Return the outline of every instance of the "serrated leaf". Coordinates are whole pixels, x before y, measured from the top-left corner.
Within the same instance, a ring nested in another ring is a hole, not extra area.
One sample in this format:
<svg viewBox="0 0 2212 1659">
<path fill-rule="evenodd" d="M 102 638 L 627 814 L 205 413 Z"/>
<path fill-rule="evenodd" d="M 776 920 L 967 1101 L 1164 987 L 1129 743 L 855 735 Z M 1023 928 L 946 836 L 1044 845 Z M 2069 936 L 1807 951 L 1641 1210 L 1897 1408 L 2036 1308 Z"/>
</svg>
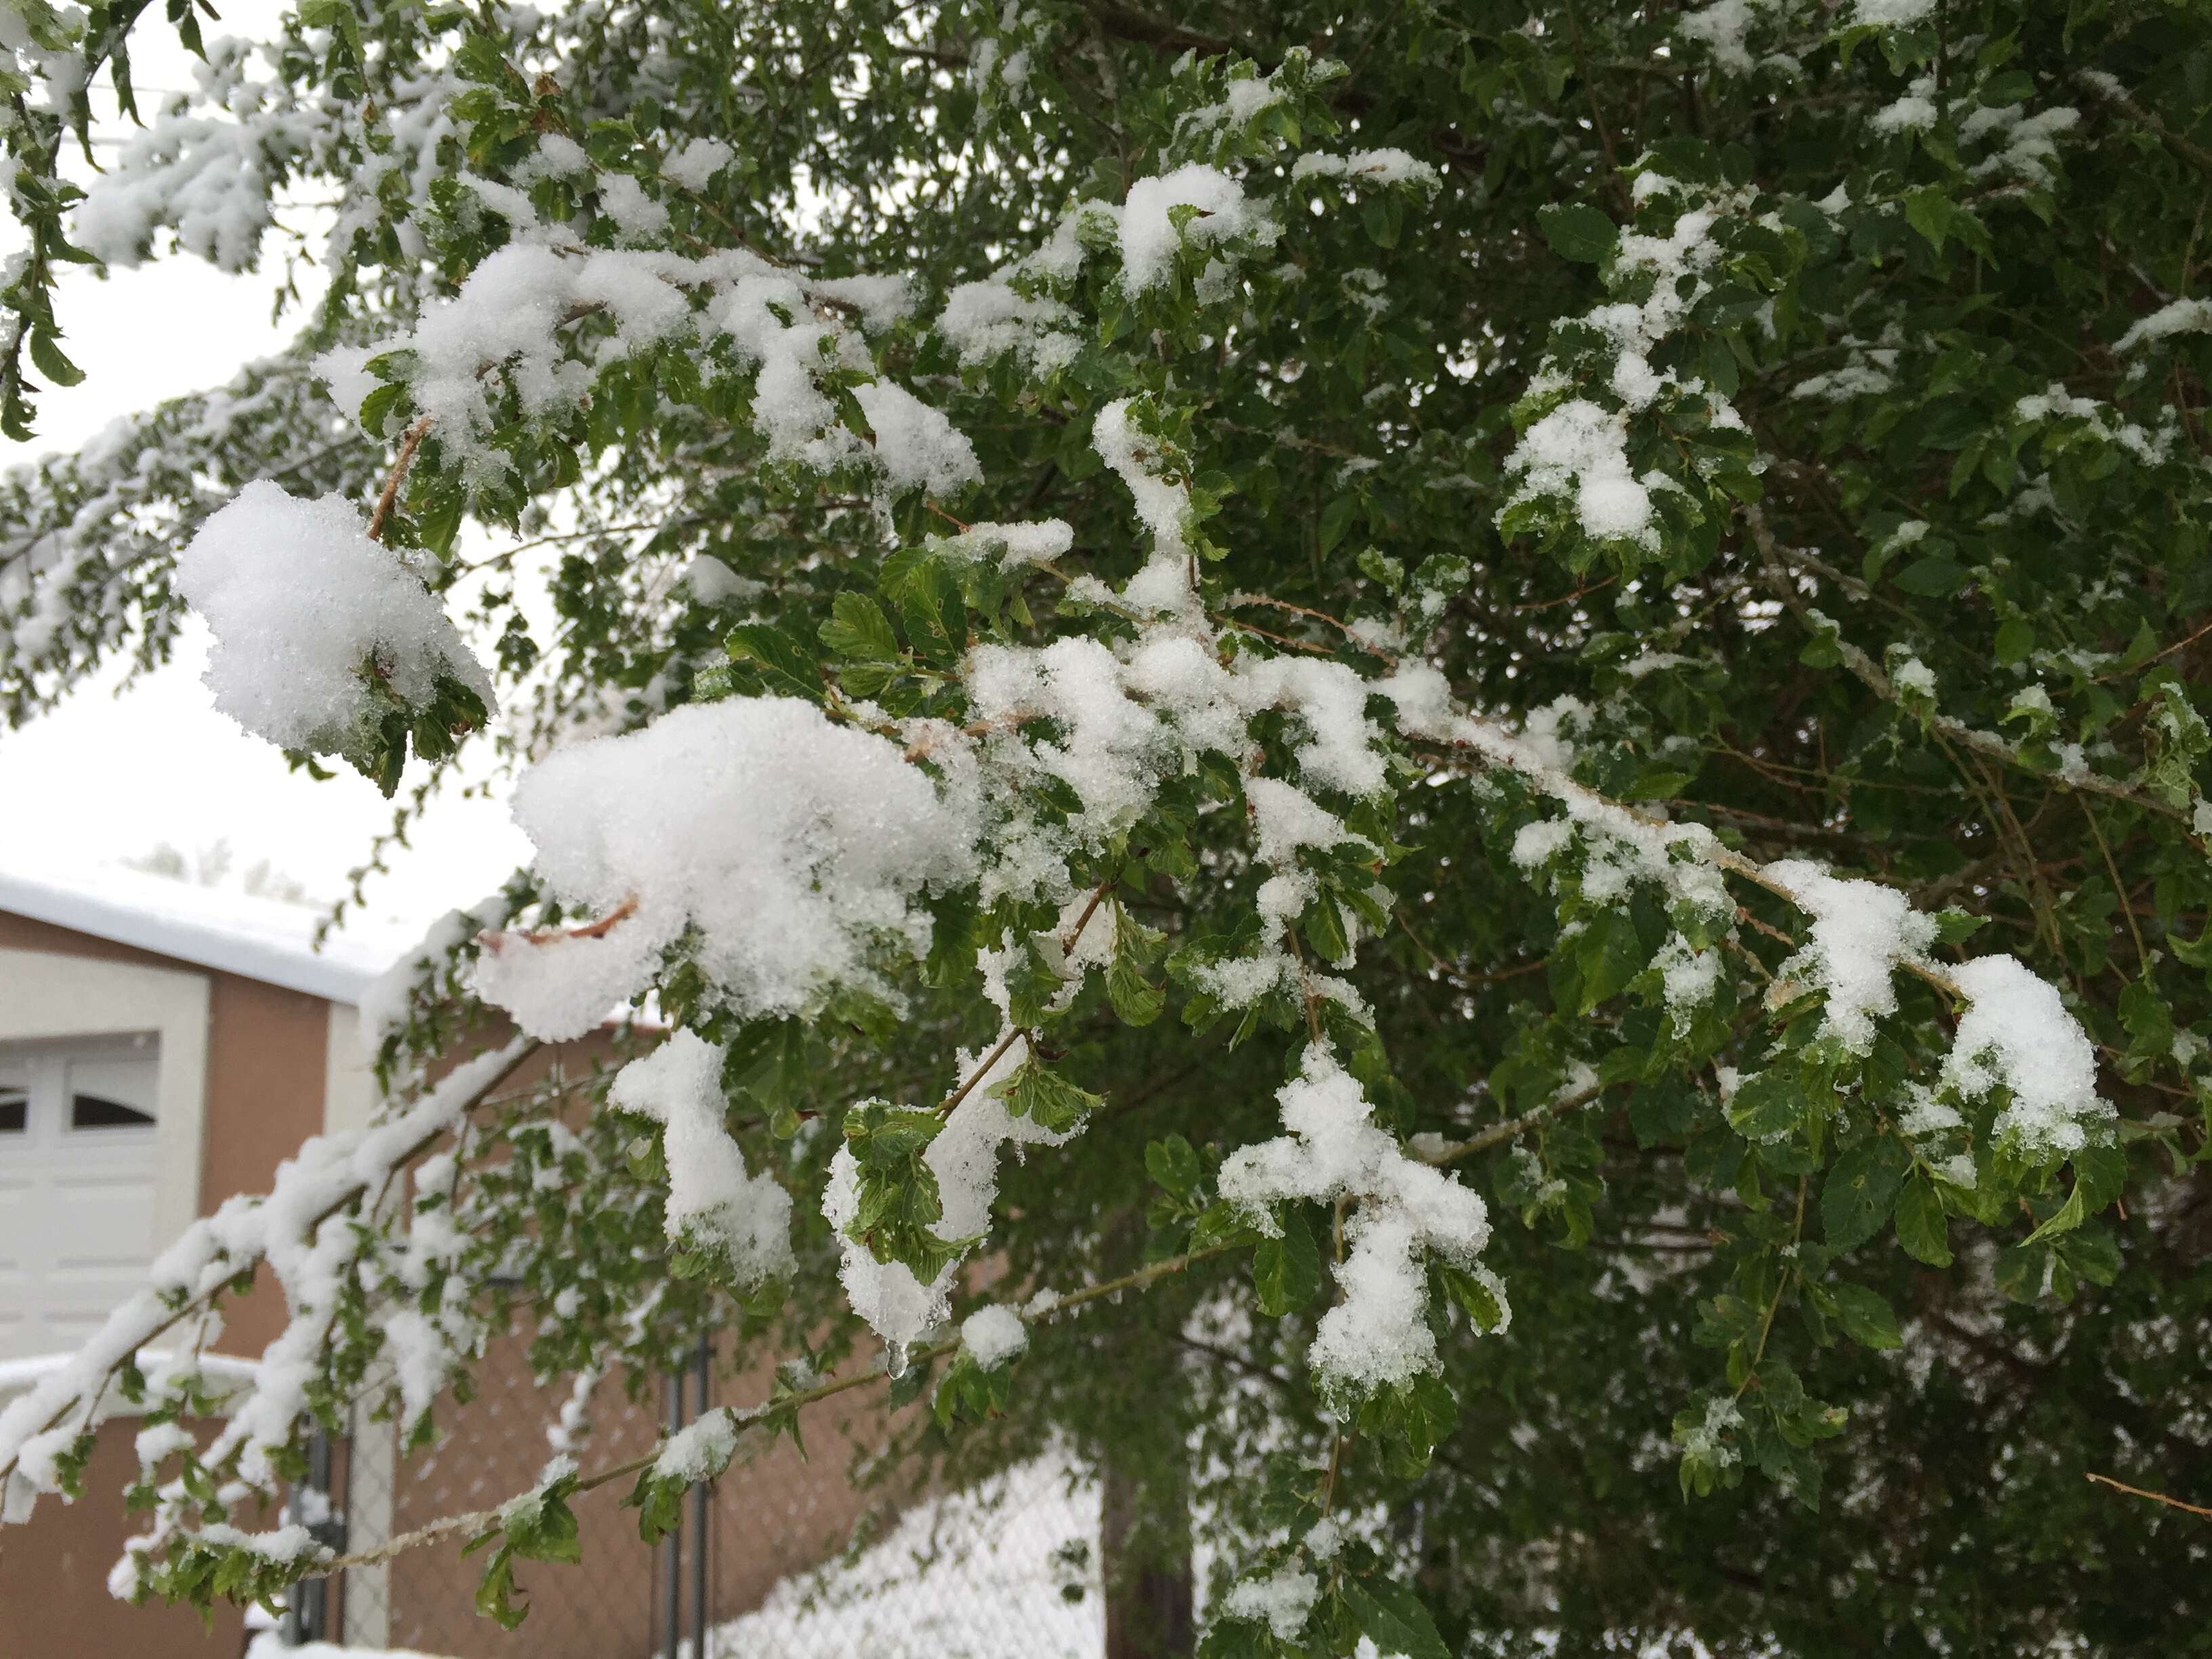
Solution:
<svg viewBox="0 0 2212 1659">
<path fill-rule="evenodd" d="M 2070 1191 L 2064 1203 L 2021 1242 L 2022 1248 L 2043 1243 L 2079 1228 L 2087 1218 L 2087 1212 L 2083 1188 L 2078 1182 Z"/>
<path fill-rule="evenodd" d="M 1953 219 L 1954 207 L 1948 196 L 1939 188 L 1929 186 L 1914 191 L 1905 197 L 1905 213 L 1909 224 L 1929 242 L 1935 252 L 1941 254 Z"/>
<path fill-rule="evenodd" d="M 1373 1641 L 1377 1653 L 1409 1659 L 1453 1659 L 1426 1608 L 1413 1590 L 1378 1576 L 1346 1582 L 1342 1593 L 1361 1632 Z"/>
<path fill-rule="evenodd" d="M 769 623 L 744 623 L 732 629 L 726 640 L 731 658 L 751 666 L 770 690 L 818 703 L 823 692 L 818 664 L 799 641 L 784 630 Z"/>
<path fill-rule="evenodd" d="M 2036 635 L 2033 624 L 2023 617 L 2014 617 L 2004 623 L 1997 630 L 1995 641 L 1995 654 L 1999 665 L 2010 666 L 2027 659 L 2035 648 Z"/>
<path fill-rule="evenodd" d="M 1108 969 L 1106 978 L 1109 999 L 1118 1017 L 1128 1025 L 1141 1027 L 1154 1022 L 1164 1008 L 1165 994 L 1163 988 L 1150 981 L 1133 957 L 1127 953 L 1117 953 Z"/>
<path fill-rule="evenodd" d="M 850 591 L 839 592 L 832 601 L 832 617 L 822 624 L 817 633 L 824 647 L 839 656 L 860 661 L 878 663 L 895 661 L 901 654 L 896 635 L 880 606 L 869 596 Z"/>
<path fill-rule="evenodd" d="M 1970 938 L 1988 922 L 1989 918 L 1954 908 L 1948 908 L 1936 914 L 1936 919 L 1937 939 L 1945 945 L 1960 944 Z"/>
<path fill-rule="evenodd" d="M 1884 1133 L 1840 1155 L 1831 1168 L 1822 1191 L 1821 1212 L 1828 1243 L 1838 1250 L 1850 1249 L 1873 1237 L 1889 1217 L 1910 1164 L 1909 1155 L 1895 1137 Z"/>
<path fill-rule="evenodd" d="M 1505 1310 L 1492 1285 L 1480 1276 L 1448 1263 L 1442 1265 L 1441 1276 L 1447 1291 L 1480 1330 L 1486 1334 L 1497 1331 L 1505 1320 Z"/>
<path fill-rule="evenodd" d="M 1101 1097 L 1070 1083 L 1033 1058 L 1024 1061 L 1012 1075 L 991 1087 L 990 1094 L 1005 1101 L 1010 1115 L 1028 1118 L 1048 1132 L 1061 1133 L 1077 1127 L 1101 1102 Z"/>
<path fill-rule="evenodd" d="M 1747 1139 L 1760 1140 L 1783 1135 L 1796 1127 L 1802 1116 L 1805 1103 L 1802 1090 L 1788 1065 L 1776 1065 L 1739 1085 L 1730 1097 L 1726 1112 L 1730 1127 Z"/>
<path fill-rule="evenodd" d="M 1947 1267 L 1954 1260 L 1948 1237 L 1948 1222 L 1941 1196 L 1934 1182 L 1923 1174 L 1916 1173 L 1905 1185 L 1899 1196 L 1894 1215 L 1900 1246 L 1916 1260 L 1934 1267 Z"/>
<path fill-rule="evenodd" d="M 1895 1349 L 1902 1344 L 1897 1318 L 1885 1300 L 1869 1287 L 1850 1283 L 1839 1283 L 1826 1286 L 1835 1304 L 1837 1322 L 1845 1334 L 1863 1346 L 1877 1350 Z"/>
<path fill-rule="evenodd" d="M 1325 555 L 1341 541 L 1363 503 L 1356 495 L 1343 495 L 1332 499 L 1324 508 L 1321 516 L 1318 532 L 1320 551 Z"/>
<path fill-rule="evenodd" d="M 1178 1198 L 1188 1197 L 1196 1191 L 1202 1178 L 1202 1170 L 1197 1153 L 1188 1140 L 1177 1133 L 1148 1144 L 1145 1153 L 1147 1173 L 1163 1189 Z"/>
<path fill-rule="evenodd" d="M 1546 240 L 1562 258 L 1579 263 L 1595 263 L 1603 258 L 1618 243 L 1620 232 L 1613 222 L 1600 210 L 1584 204 L 1544 206 L 1538 213 L 1539 228 Z"/>
<path fill-rule="evenodd" d="M 1321 1263 L 1316 1241 L 1299 1205 L 1285 1205 L 1280 1237 L 1263 1238 L 1253 1253 L 1252 1273 L 1261 1312 L 1276 1318 L 1310 1302 L 1320 1289 Z"/>
<path fill-rule="evenodd" d="M 34 366 L 58 386 L 74 386 L 85 380 L 84 373 L 63 353 L 55 337 L 46 330 L 33 326 L 29 331 L 29 353 Z"/>
<path fill-rule="evenodd" d="M 957 659 L 966 648 L 968 629 L 963 600 L 957 580 L 939 562 L 933 561 L 918 571 L 900 600 L 900 610 L 910 644 L 917 654 L 934 663 L 948 664 Z"/>
<path fill-rule="evenodd" d="M 1892 580 L 1897 586 L 1916 596 L 1939 598 L 1955 592 L 1966 581 L 1968 573 L 1965 567 L 1952 560 L 1937 555 L 1922 558 L 1898 573 Z"/>
</svg>

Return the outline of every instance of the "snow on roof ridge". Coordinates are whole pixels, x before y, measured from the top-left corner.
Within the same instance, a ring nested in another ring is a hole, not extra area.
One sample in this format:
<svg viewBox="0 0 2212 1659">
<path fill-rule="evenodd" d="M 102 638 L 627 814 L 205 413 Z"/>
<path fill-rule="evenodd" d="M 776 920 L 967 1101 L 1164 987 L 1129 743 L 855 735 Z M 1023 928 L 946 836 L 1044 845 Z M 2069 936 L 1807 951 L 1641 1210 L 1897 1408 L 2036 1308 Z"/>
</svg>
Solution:
<svg viewBox="0 0 2212 1659">
<path fill-rule="evenodd" d="M 65 872 L 0 870 L 0 909 L 191 963 L 347 1005 L 356 1004 L 365 988 L 413 943 L 412 937 L 372 925 L 334 934 L 318 951 L 313 938 L 323 913 L 319 907 L 295 905 L 112 866 Z"/>
</svg>

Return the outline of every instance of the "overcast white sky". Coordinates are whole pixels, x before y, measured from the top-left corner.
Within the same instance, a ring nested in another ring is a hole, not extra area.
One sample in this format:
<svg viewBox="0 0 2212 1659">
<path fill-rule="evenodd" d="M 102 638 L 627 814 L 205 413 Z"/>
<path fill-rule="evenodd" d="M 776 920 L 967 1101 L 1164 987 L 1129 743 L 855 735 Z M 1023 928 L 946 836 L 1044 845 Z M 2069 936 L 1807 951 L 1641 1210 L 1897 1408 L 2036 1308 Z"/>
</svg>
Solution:
<svg viewBox="0 0 2212 1659">
<path fill-rule="evenodd" d="M 371 784 L 349 773 L 325 784 L 289 772 L 280 753 L 216 713 L 200 680 L 206 639 L 195 623 L 175 661 L 116 696 L 117 674 L 81 689 L 61 708 L 19 732 L 0 732 L 0 869 L 18 875 L 82 872 L 167 842 L 188 853 L 227 840 L 240 870 L 264 858 L 319 895 L 335 897 L 390 811 Z M 280 252 L 263 274 L 232 278 L 185 256 L 100 280 L 72 268 L 58 305 L 70 356 L 87 372 L 83 384 L 41 397 L 39 441 L 27 447 L 0 441 L 0 468 L 80 444 L 116 416 L 229 378 L 240 364 L 282 347 L 292 332 L 291 319 L 272 326 L 270 303 L 282 276 Z M 500 804 L 479 800 L 441 803 L 369 894 L 372 912 L 414 925 L 482 896 L 529 853 Z M 134 81 L 143 89 L 188 86 L 184 58 L 155 8 L 133 35 Z M 266 30 L 280 9 L 272 0 L 235 0 L 224 5 L 220 31 L 251 34 Z"/>
</svg>

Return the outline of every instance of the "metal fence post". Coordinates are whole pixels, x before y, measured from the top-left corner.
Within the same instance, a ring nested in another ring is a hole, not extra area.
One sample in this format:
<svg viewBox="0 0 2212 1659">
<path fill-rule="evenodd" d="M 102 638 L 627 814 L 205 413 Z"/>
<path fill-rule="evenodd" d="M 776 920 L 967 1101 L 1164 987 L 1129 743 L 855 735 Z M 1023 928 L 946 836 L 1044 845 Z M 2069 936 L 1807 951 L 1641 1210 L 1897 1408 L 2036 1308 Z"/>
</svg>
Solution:
<svg viewBox="0 0 2212 1659">
<path fill-rule="evenodd" d="M 307 1477 L 294 1486 L 290 1506 L 295 1521 L 304 1524 L 316 1540 L 340 1552 L 344 1548 L 344 1522 L 333 1511 L 331 1501 L 334 1453 L 329 1436 L 319 1429 L 308 1442 Z M 283 1639 L 288 1647 L 326 1639 L 329 1634 L 330 1578 L 319 1577 L 294 1585 L 287 1595 Z"/>
<path fill-rule="evenodd" d="M 683 1523 L 679 1510 L 678 1525 L 667 1534 L 663 1544 L 663 1589 L 665 1643 L 665 1659 L 681 1659 Z M 666 1383 L 666 1428 L 672 1436 L 684 1427 L 684 1374 L 680 1369 L 671 1373 Z"/>
<path fill-rule="evenodd" d="M 692 1659 L 708 1659 L 709 1499 L 708 1485 L 702 1481 L 693 1489 L 693 1519 L 691 1602 L 692 1606 Z M 712 1354 L 711 1339 L 702 1333 L 695 1357 L 692 1416 L 695 1422 L 709 1409 Z"/>
</svg>

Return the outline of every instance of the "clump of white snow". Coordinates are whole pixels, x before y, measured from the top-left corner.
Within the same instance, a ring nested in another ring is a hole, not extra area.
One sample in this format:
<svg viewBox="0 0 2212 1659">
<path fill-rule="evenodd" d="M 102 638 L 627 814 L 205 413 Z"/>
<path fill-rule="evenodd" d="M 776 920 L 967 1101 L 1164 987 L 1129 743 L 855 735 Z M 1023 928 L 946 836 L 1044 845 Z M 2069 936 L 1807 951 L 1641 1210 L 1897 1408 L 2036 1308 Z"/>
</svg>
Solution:
<svg viewBox="0 0 2212 1659">
<path fill-rule="evenodd" d="M 342 495 L 302 500 L 264 479 L 249 484 L 204 523 L 177 561 L 176 586 L 216 636 L 204 678 L 218 708 L 252 732 L 286 749 L 337 753 L 358 746 L 385 713 L 371 690 L 372 678 L 410 707 L 427 705 L 441 675 L 473 690 L 489 709 L 495 700 L 491 680 L 436 600 L 395 554 L 369 538 L 357 509 Z"/>
<path fill-rule="evenodd" d="M 1179 241 L 1171 211 L 1179 206 L 1195 209 L 1182 235 L 1194 244 L 1214 244 L 1245 234 L 1254 218 L 1239 181 L 1215 168 L 1193 162 L 1163 176 L 1141 178 L 1132 185 L 1119 215 L 1119 240 L 1125 284 L 1133 291 L 1156 286 L 1169 272 Z"/>
<path fill-rule="evenodd" d="M 711 1409 L 665 1440 L 654 1462 L 653 1473 L 657 1479 L 693 1485 L 714 1477 L 727 1468 L 735 1454 L 738 1426 L 728 1407 Z"/>
<path fill-rule="evenodd" d="M 1441 179 L 1436 167 L 1419 160 L 1401 148 L 1383 148 L 1341 155 L 1313 150 L 1301 155 L 1292 168 L 1293 179 L 1322 177 L 1385 185 L 1410 183 L 1433 189 Z"/>
<path fill-rule="evenodd" d="M 707 189 L 711 179 L 731 161 L 734 154 L 730 145 L 712 137 L 698 137 L 690 140 L 663 161 L 660 170 L 664 176 L 689 191 L 698 191 Z"/>
<path fill-rule="evenodd" d="M 1860 25 L 1881 27 L 1905 27 L 1919 22 L 1933 13 L 1937 0 L 1852 0 L 1851 22 Z"/>
<path fill-rule="evenodd" d="M 981 470 L 971 442 L 940 412 L 893 382 L 878 380 L 855 387 L 854 393 L 874 434 L 876 459 L 893 490 L 919 486 L 940 495 L 981 479 Z"/>
<path fill-rule="evenodd" d="M 2008 954 L 1982 957 L 1949 971 L 1971 1001 L 1960 1018 L 1943 1079 L 1970 1099 L 2000 1084 L 2011 1091 L 2014 1097 L 1996 1121 L 1997 1136 L 2016 1135 L 2021 1146 L 2031 1154 L 2049 1157 L 2078 1152 L 2115 1113 L 2096 1093 L 2095 1054 L 2088 1038 L 2053 988 Z"/>
<path fill-rule="evenodd" d="M 1316 1576 L 1292 1564 L 1286 1564 L 1265 1578 L 1246 1579 L 1235 1585 L 1224 1599 L 1222 1610 L 1226 1618 L 1266 1623 L 1274 1636 L 1284 1643 L 1297 1641 L 1320 1594 Z"/>
<path fill-rule="evenodd" d="M 724 1126 L 725 1098 L 720 1079 L 726 1052 L 680 1029 L 652 1053 L 625 1065 L 613 1080 L 609 1097 L 613 1105 L 661 1122 L 668 1188 L 664 1229 L 669 1240 L 719 1255 L 726 1261 L 737 1283 L 748 1287 L 792 1270 L 789 1194 L 768 1174 L 749 1174 L 739 1149 Z"/>
<path fill-rule="evenodd" d="M 2179 298 L 2137 321 L 2124 332 L 2113 348 L 2117 352 L 2129 352 L 2146 343 L 2155 343 L 2186 331 L 2212 332 L 2212 300 Z"/>
<path fill-rule="evenodd" d="M 913 958 L 927 951 L 931 922 L 915 902 L 925 889 L 957 884 L 973 874 L 970 819 L 887 738 L 832 722 L 810 702 L 768 696 L 681 706 L 642 731 L 587 741 L 550 756 L 524 776 L 514 794 L 514 817 L 538 848 L 534 872 L 556 896 L 604 918 L 623 913 L 597 933 L 547 939 L 507 934 L 486 951 L 477 970 L 478 991 L 549 1041 L 574 1036 L 645 987 L 663 951 L 682 939 L 726 1007 L 744 1018 L 799 1013 L 836 985 L 888 992 L 871 963 L 881 954 Z"/>
<path fill-rule="evenodd" d="M 1790 890 L 1795 903 L 1813 920 L 1806 945 L 1785 966 L 1784 974 L 1800 973 L 1826 993 L 1824 1030 L 1853 1054 L 1866 1054 L 1872 1049 L 1877 1019 L 1894 1012 L 1897 1004 L 1892 974 L 1899 964 L 1922 962 L 1936 939 L 1936 921 L 1916 909 L 1904 893 L 1873 882 L 1833 877 L 1812 862 L 1792 860 L 1770 864 L 1765 873 Z"/>
<path fill-rule="evenodd" d="M 1409 1157 L 1377 1123 L 1359 1085 L 1325 1046 L 1309 1048 L 1301 1075 L 1278 1092 L 1285 1135 L 1235 1152 L 1223 1164 L 1219 1177 L 1220 1195 L 1270 1232 L 1276 1225 L 1269 1206 L 1284 1199 L 1359 1200 L 1345 1225 L 1349 1255 L 1336 1268 L 1340 1298 L 1321 1318 L 1309 1359 L 1324 1389 L 1364 1393 L 1435 1368 L 1435 1338 L 1428 1324 L 1425 1252 L 1432 1251 L 1483 1277 L 1504 1310 L 1503 1288 L 1476 1260 L 1490 1235 L 1482 1199 L 1446 1172 Z"/>
<path fill-rule="evenodd" d="M 1014 1309 L 994 1304 L 981 1310 L 963 1322 L 961 1328 L 962 1346 L 984 1370 L 995 1370 L 1020 1354 L 1028 1346 L 1027 1327 Z"/>
</svg>

